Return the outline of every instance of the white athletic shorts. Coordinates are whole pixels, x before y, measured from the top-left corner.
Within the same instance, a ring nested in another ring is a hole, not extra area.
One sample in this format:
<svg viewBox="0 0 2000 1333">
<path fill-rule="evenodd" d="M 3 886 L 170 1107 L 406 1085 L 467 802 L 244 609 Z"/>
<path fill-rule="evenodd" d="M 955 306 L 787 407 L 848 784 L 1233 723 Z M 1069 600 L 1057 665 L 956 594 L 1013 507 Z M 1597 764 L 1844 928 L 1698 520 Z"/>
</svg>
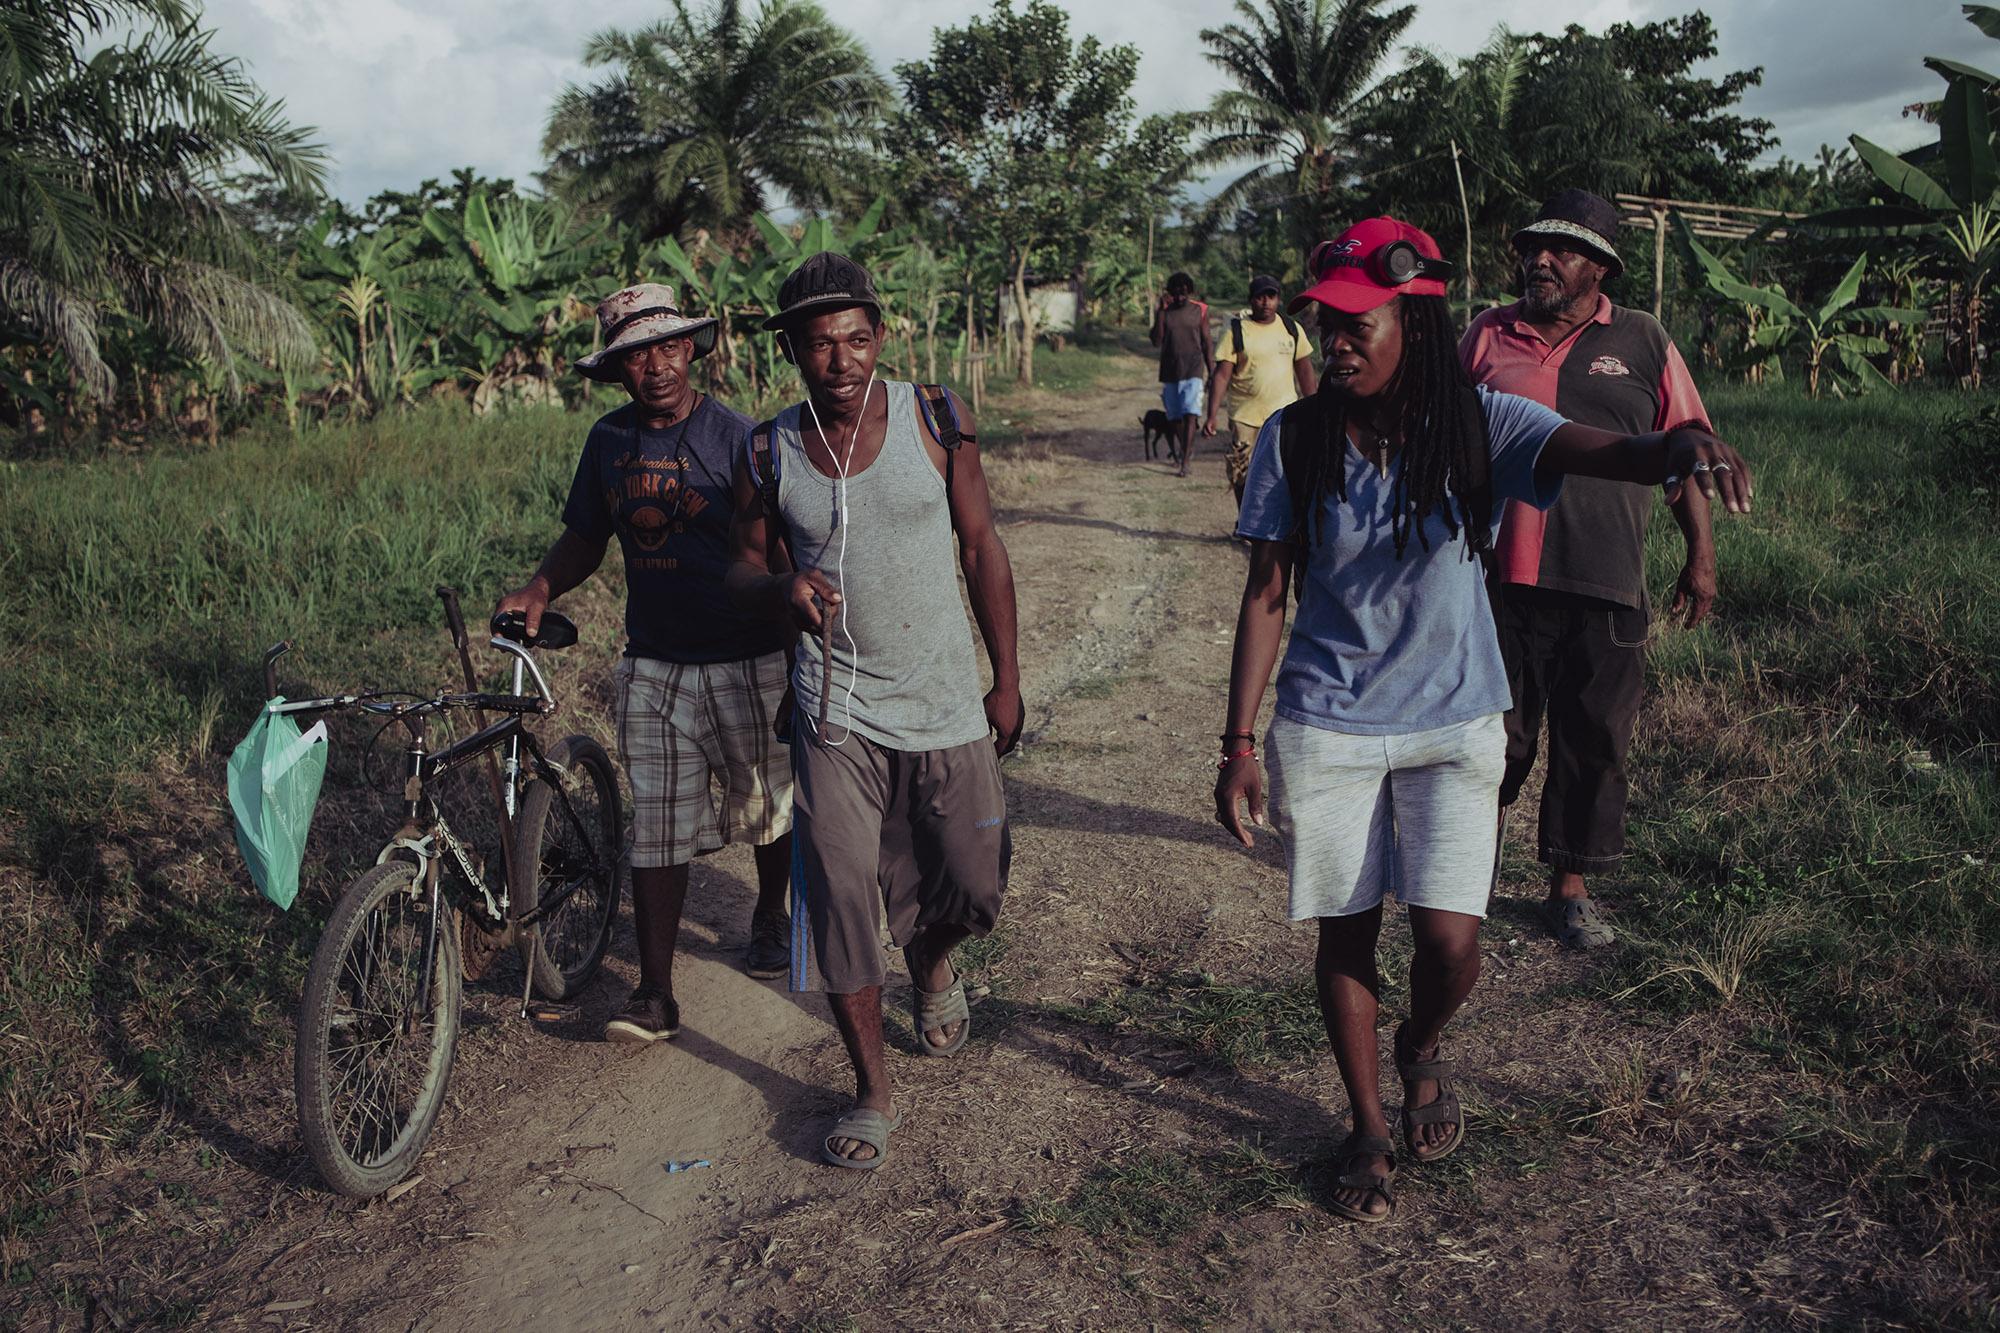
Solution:
<svg viewBox="0 0 2000 1333">
<path fill-rule="evenodd" d="M 1290 885 L 1289 914 L 1292 921 L 1355 914 L 1373 909 L 1391 892 L 1403 904 L 1485 917 L 1497 847 L 1498 792 L 1505 764 L 1503 714 L 1405 735 L 1360 735 L 1330 731 L 1279 717 L 1265 738 L 1272 816 L 1285 843 Z"/>
</svg>

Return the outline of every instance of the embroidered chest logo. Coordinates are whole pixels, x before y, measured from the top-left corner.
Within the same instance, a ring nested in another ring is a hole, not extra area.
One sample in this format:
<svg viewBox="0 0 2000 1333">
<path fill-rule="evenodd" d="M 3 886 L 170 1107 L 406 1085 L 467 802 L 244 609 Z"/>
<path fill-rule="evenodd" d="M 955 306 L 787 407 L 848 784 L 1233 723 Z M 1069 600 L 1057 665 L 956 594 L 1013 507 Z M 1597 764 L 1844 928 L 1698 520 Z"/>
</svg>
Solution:
<svg viewBox="0 0 2000 1333">
<path fill-rule="evenodd" d="M 1613 355 L 1600 355 L 1593 360 L 1587 370 L 1590 375 L 1603 375 L 1626 376 L 1632 373 L 1623 361 Z"/>
</svg>

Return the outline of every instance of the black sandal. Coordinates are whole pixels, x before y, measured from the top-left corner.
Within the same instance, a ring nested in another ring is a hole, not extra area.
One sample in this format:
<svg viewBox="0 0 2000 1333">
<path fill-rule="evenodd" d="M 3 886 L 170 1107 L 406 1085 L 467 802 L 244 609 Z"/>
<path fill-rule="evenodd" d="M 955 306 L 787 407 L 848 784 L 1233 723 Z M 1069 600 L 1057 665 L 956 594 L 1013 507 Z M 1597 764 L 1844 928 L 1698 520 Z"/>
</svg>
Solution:
<svg viewBox="0 0 2000 1333">
<path fill-rule="evenodd" d="M 1398 1074 L 1405 1084 L 1420 1080 L 1435 1080 L 1438 1084 L 1438 1096 L 1423 1106 L 1411 1107 L 1406 1100 L 1401 1112 L 1403 1143 L 1410 1157 L 1420 1163 L 1431 1163 L 1447 1157 L 1463 1143 L 1466 1135 L 1464 1113 L 1459 1099 L 1446 1081 L 1454 1068 L 1452 1062 L 1436 1056 L 1428 1060 L 1416 1060 L 1404 1041 L 1404 1025 L 1398 1025 L 1393 1040 L 1393 1051 Z M 1458 1130 L 1443 1146 L 1426 1152 L 1420 1149 L 1416 1138 L 1419 1127 L 1433 1124 L 1452 1124 Z"/>
<path fill-rule="evenodd" d="M 1334 1155 L 1342 1173 L 1336 1178 L 1337 1185 L 1345 1189 L 1364 1190 L 1384 1201 L 1386 1209 L 1379 1213 L 1369 1212 L 1367 1205 L 1373 1200 L 1365 1197 L 1361 1205 L 1346 1204 L 1337 1198 L 1329 1199 L 1329 1207 L 1339 1215 L 1357 1223 L 1379 1223 L 1389 1221 L 1395 1215 L 1396 1199 L 1390 1185 L 1396 1169 L 1397 1160 L 1394 1144 L 1386 1137 L 1352 1133 L 1344 1140 Z M 1381 1176 L 1353 1166 L 1358 1158 L 1373 1155 L 1384 1157 L 1388 1162 L 1388 1176 Z"/>
</svg>

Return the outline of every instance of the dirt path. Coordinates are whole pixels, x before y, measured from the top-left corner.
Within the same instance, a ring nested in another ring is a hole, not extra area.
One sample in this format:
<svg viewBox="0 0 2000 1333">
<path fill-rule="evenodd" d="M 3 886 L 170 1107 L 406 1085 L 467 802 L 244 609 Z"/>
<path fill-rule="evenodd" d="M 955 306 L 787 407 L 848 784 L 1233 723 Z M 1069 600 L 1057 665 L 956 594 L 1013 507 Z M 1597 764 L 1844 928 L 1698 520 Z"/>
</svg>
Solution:
<svg viewBox="0 0 2000 1333">
<path fill-rule="evenodd" d="M 1072 1328 L 1721 1324 L 1854 1318 L 1903 1277 L 1879 1271 L 1879 1224 L 1802 1167 L 1780 1173 L 1748 1145 L 1772 1140 L 1765 1107 L 1784 1092 L 1719 1021 L 1609 1010 L 1578 984 L 1584 969 L 1525 928 L 1534 872 L 1520 847 L 1485 938 L 1487 974 L 1452 1041 L 1468 1062 L 1472 1136 L 1453 1161 L 1403 1177 L 1404 1218 L 1389 1228 L 1352 1228 L 1325 1211 L 1326 1154 L 1343 1109 L 1307 982 L 1312 939 L 1284 921 L 1283 875 L 1268 839 L 1249 857 L 1226 845 L 1207 813 L 1242 554 L 1226 537 L 1232 513 L 1214 442 L 1186 482 L 1141 461 L 1135 418 L 1153 401 L 1147 367 L 1135 360 L 1132 387 L 1038 400 L 1034 434 L 993 469 L 1020 592 L 1030 744 L 1006 767 L 1017 854 L 1003 928 L 966 959 L 992 987 L 961 1059 L 923 1060 L 911 1047 L 903 979 L 891 981 L 891 1067 L 907 1119 L 884 1171 L 849 1174 L 817 1165 L 817 1137 L 852 1085 L 823 1005 L 737 971 L 751 892 L 749 855 L 733 848 L 697 866 L 678 985 L 688 1026 L 673 1045 L 636 1051 L 595 1041 L 604 1013 L 631 979 L 621 960 L 572 1018 L 538 1029 L 508 1016 L 507 976 L 476 992 L 453 1099 L 417 1185 L 398 1198 L 352 1207 L 292 1179 L 273 1196 L 256 1268 L 202 1302 L 200 1322 L 367 1328 Z M 1401 970 L 1405 929 L 1384 929 L 1391 976 Z"/>
</svg>

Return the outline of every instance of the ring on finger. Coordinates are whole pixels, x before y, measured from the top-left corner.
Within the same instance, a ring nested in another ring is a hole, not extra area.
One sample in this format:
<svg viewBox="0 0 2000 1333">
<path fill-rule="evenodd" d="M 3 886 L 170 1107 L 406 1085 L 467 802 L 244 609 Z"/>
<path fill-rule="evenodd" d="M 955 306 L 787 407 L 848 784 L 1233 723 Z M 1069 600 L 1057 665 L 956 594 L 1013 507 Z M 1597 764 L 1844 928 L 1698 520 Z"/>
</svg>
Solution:
<svg viewBox="0 0 2000 1333">
<path fill-rule="evenodd" d="M 1713 471 L 1712 465 L 1706 461 L 1696 461 L 1692 466 L 1691 471 L 1697 473 Z"/>
<path fill-rule="evenodd" d="M 1732 466 L 1725 462 L 1720 462 L 1713 465 L 1710 470 L 1715 473 L 1720 473 L 1733 471 Z"/>
</svg>

